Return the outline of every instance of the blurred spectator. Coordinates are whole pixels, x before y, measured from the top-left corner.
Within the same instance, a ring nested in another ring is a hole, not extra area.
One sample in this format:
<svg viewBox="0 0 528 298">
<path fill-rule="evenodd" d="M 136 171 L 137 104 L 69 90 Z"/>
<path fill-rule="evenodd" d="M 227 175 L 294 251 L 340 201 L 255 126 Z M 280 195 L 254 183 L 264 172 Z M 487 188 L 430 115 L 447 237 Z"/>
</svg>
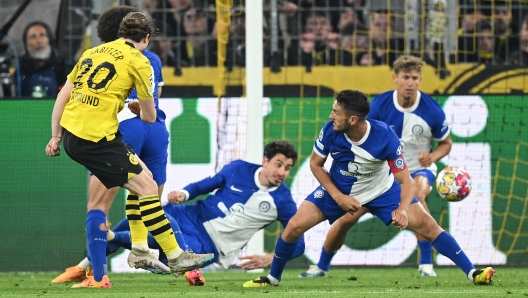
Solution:
<svg viewBox="0 0 528 298">
<path fill-rule="evenodd" d="M 485 19 L 485 15 L 482 12 L 475 4 L 471 4 L 473 5 L 460 7 L 459 11 L 459 15 L 460 23 L 457 33 L 460 34 L 469 33 L 473 33 L 475 30 L 475 24 L 481 20 Z"/>
<path fill-rule="evenodd" d="M 319 65 L 328 64 L 328 51 L 330 47 L 336 50 L 339 36 L 334 31 L 333 33 L 329 15 L 323 11 L 318 11 L 313 13 L 307 18 L 302 37 L 301 36 L 300 47 L 302 52 L 301 57 L 302 65 L 309 67 L 313 65 Z"/>
<path fill-rule="evenodd" d="M 340 8 L 340 13 L 336 31 L 340 33 L 345 27 L 346 26 L 350 24 L 354 24 L 358 23 L 357 17 L 353 7 L 352 3 L 345 2 Z"/>
<path fill-rule="evenodd" d="M 172 28 L 172 32 L 173 36 L 180 37 L 185 36 L 182 20 L 184 12 L 194 6 L 192 0 L 159 0 L 158 8 L 162 8 L 162 11 L 152 11 L 152 18 L 157 21 L 157 25 L 163 24 L 168 27 Z M 163 32 L 167 28 L 161 28 Z"/>
<path fill-rule="evenodd" d="M 508 53 L 519 49 L 519 40 L 518 35 L 519 31 L 514 21 L 513 23 L 511 2 L 509 1 L 496 0 L 494 3 L 494 11 L 492 18 L 494 22 L 495 32 L 497 39 L 495 47 L 495 55 L 505 62 Z"/>
<path fill-rule="evenodd" d="M 203 10 L 194 8 L 189 8 L 182 14 L 183 23 L 183 27 L 186 38 L 184 41 L 177 42 L 173 47 L 177 59 L 181 59 L 181 67 L 207 66 L 216 66 L 217 62 L 217 44 L 211 33 L 214 24 L 208 24 L 208 20 Z"/>
<path fill-rule="evenodd" d="M 508 59 L 509 64 L 516 65 L 528 65 L 528 13 L 523 19 L 521 23 L 520 38 L 520 49 L 512 51 L 509 56 L 509 61 Z"/>
<path fill-rule="evenodd" d="M 330 49 L 330 55 L 329 64 L 334 65 L 341 65 L 346 66 L 359 65 L 363 66 L 374 65 L 375 61 L 372 55 L 369 51 L 369 33 L 364 25 L 360 24 L 349 23 L 341 29 L 341 33 L 339 35 L 339 49 Z"/>
<path fill-rule="evenodd" d="M 68 74 L 71 69 L 71 65 L 60 59 L 56 51 L 52 46 L 53 42 L 53 37 L 50 27 L 46 24 L 40 21 L 36 21 L 27 25 L 23 32 L 23 40 L 25 52 L 20 59 L 20 69 L 16 71 L 21 73 L 15 75 L 15 83 L 20 84 L 21 96 L 25 97 L 44 98 L 55 98 L 65 82 Z M 22 78 L 20 82 L 16 81 L 18 77 Z"/>
<path fill-rule="evenodd" d="M 351 66 L 354 65 L 354 41 L 355 25 L 351 23 L 341 28 L 339 36 L 339 43 L 337 48 L 332 47 L 330 48 L 329 55 L 330 55 L 328 64 L 333 65 Z M 329 45 L 334 46 L 334 44 L 332 43 Z"/>
<path fill-rule="evenodd" d="M 404 39 L 400 36 L 395 36 L 394 23 L 394 17 L 390 15 L 388 11 L 378 11 L 371 14 L 370 19 L 370 25 L 371 45 L 373 53 L 372 56 L 374 59 L 376 65 L 392 65 L 395 60 L 404 52 Z"/>
<path fill-rule="evenodd" d="M 504 61 L 495 55 L 494 51 L 496 44 L 496 39 L 494 35 L 492 25 L 490 21 L 486 20 L 480 20 L 476 25 L 476 47 L 471 44 L 465 44 L 467 52 L 459 52 L 458 63 L 485 63 L 487 64 L 496 63 L 494 64 L 501 63 Z"/>
<path fill-rule="evenodd" d="M 161 26 L 162 30 L 164 30 L 152 37 L 151 42 L 150 40 L 149 50 L 157 54 L 161 60 L 163 66 L 174 66 L 176 63 L 176 56 L 172 48 L 172 40 L 169 39 L 168 36 L 172 36 L 172 29 L 168 26 Z"/>
<path fill-rule="evenodd" d="M 485 16 L 477 6 L 477 4 L 473 2 L 464 2 L 461 6 L 459 11 L 460 13 L 460 25 L 457 31 L 457 51 L 451 55 L 451 63 L 464 63 L 476 59 L 470 57 L 477 57 L 477 35 L 476 24 L 481 21 L 485 20 Z M 457 59 L 453 58 L 457 57 Z"/>
<path fill-rule="evenodd" d="M 154 11 L 160 8 L 160 4 L 159 0 L 141 0 L 141 8 L 142 12 L 147 14 L 151 16 L 153 11 Z"/>
<path fill-rule="evenodd" d="M 245 40 L 246 26 L 245 21 L 246 23 L 245 12 L 238 10 L 236 10 L 232 13 L 230 26 L 229 31 L 229 39 L 228 43 L 226 47 L 227 54 L 226 55 L 226 65 L 230 70 L 234 66 L 245 67 L 245 53 L 246 49 Z"/>
</svg>

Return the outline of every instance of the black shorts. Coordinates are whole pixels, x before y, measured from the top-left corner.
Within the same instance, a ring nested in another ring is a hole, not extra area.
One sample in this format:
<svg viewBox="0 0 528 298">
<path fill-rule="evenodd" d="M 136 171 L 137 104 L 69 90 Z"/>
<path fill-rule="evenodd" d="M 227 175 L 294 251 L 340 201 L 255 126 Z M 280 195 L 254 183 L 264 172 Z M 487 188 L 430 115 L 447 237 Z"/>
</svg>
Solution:
<svg viewBox="0 0 528 298">
<path fill-rule="evenodd" d="M 70 158 L 84 166 L 90 171 L 109 189 L 118 186 L 122 186 L 129 180 L 129 173 L 139 174 L 143 169 L 135 155 L 135 152 L 122 141 L 122 136 L 117 132 L 115 139 L 108 141 L 104 138 L 97 142 L 89 141 L 78 137 L 63 128 L 63 145 L 66 152 Z"/>
</svg>

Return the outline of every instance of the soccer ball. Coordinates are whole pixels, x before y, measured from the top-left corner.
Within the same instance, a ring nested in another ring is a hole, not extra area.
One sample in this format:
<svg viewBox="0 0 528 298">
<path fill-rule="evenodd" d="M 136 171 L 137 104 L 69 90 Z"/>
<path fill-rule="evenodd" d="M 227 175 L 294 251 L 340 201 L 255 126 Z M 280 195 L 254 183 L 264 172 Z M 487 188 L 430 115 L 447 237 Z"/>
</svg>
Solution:
<svg viewBox="0 0 528 298">
<path fill-rule="evenodd" d="M 470 176 L 467 171 L 460 167 L 456 166 L 448 166 L 438 173 L 436 180 L 436 188 L 440 196 L 446 200 L 452 202 L 456 202 L 461 201 L 468 197 L 470 193 L 472 188 L 472 184 Z"/>
</svg>

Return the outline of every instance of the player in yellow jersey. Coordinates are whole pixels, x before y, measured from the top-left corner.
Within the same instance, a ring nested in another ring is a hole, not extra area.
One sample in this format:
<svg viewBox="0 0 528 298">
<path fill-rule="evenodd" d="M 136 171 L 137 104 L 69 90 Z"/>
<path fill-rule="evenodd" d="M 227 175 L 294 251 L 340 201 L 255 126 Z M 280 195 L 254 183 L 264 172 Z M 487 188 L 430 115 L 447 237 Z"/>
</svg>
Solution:
<svg viewBox="0 0 528 298">
<path fill-rule="evenodd" d="M 153 98 L 153 78 L 152 69 L 148 60 L 141 52 L 147 47 L 151 35 L 157 32 L 152 20 L 141 12 L 131 12 L 123 19 L 119 28 L 117 40 L 95 47 L 84 52 L 58 96 L 52 113 L 52 137 L 46 148 L 46 155 L 51 156 L 59 156 L 61 140 L 69 157 L 89 169 L 108 189 L 120 185 L 138 196 L 138 201 L 127 201 L 127 213 L 130 223 L 132 243 L 131 257 L 139 262 L 144 263 L 145 268 L 162 271 L 164 266 L 157 259 L 150 257 L 147 242 L 148 231 L 154 236 L 168 258 L 170 270 L 177 277 L 187 271 L 205 266 L 213 260 L 213 254 L 198 255 L 190 252 L 183 252 L 176 241 L 159 201 L 157 185 L 148 170 L 132 149 L 122 142 L 122 138 L 118 131 L 117 113 L 124 107 L 124 102 L 129 93 L 136 87 L 141 110 L 140 115 L 142 121 L 149 123 L 156 121 L 156 111 Z M 107 237 L 106 215 L 113 200 L 103 196 L 90 196 L 86 221 L 86 234 L 94 273 L 86 281 L 73 287 L 111 288 L 107 274 L 105 252 Z"/>
</svg>

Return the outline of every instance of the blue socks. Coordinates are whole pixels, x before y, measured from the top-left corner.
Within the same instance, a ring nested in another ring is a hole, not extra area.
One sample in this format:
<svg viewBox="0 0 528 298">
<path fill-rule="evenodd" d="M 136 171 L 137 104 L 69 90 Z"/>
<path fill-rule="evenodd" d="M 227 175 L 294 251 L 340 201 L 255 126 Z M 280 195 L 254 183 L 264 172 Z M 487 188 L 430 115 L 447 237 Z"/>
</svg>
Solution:
<svg viewBox="0 0 528 298">
<path fill-rule="evenodd" d="M 107 275 L 106 254 L 107 234 L 107 230 L 101 230 L 101 227 L 106 226 L 106 214 L 101 210 L 92 210 L 87 213 L 86 220 L 86 234 L 88 245 L 88 249 L 93 270 L 94 278 L 97 281 L 101 281 L 104 275 Z"/>
<path fill-rule="evenodd" d="M 418 244 L 420 252 L 420 260 L 419 265 L 426 264 L 433 264 L 432 253 L 432 243 L 427 240 L 418 240 Z"/>
<path fill-rule="evenodd" d="M 284 241 L 281 236 L 278 239 L 275 249 L 275 254 L 271 265 L 271 269 L 269 275 L 270 275 L 280 281 L 281 279 L 282 273 L 284 269 L 286 264 L 293 255 L 296 249 L 297 241 L 290 243 Z"/>
<path fill-rule="evenodd" d="M 330 271 L 329 270 L 331 261 L 335 254 L 336 253 L 331 253 L 327 252 L 324 248 L 322 248 L 320 258 L 318 264 L 317 263 L 318 268 L 326 272 Z"/>
<path fill-rule="evenodd" d="M 452 260 L 467 276 L 471 270 L 475 268 L 469 259 L 454 238 L 448 233 L 448 232 L 444 231 L 433 241 L 432 245 L 438 252 Z"/>
</svg>

